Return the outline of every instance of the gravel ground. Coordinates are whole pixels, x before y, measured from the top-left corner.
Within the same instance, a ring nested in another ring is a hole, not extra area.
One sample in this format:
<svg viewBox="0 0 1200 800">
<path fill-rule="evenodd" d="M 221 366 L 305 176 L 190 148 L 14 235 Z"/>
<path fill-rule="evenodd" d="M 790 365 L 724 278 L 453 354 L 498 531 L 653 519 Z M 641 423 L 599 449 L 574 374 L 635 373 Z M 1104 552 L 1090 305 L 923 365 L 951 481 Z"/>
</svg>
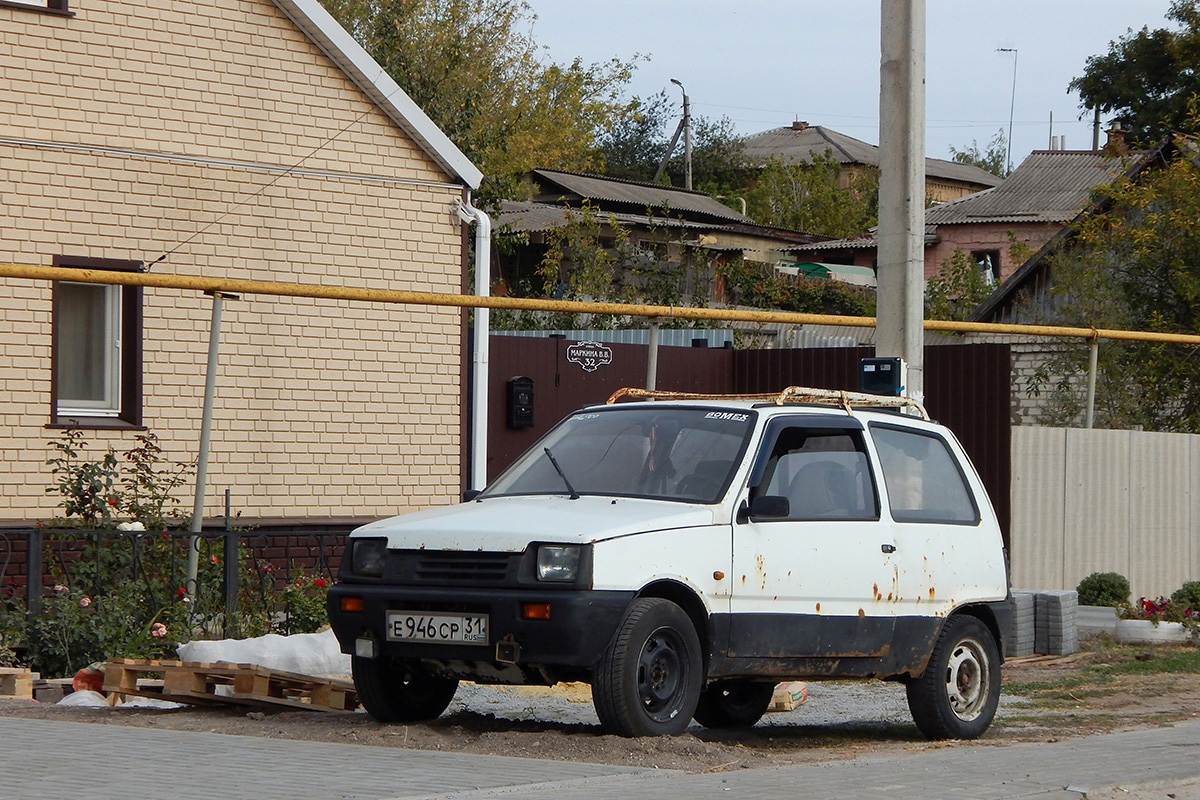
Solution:
<svg viewBox="0 0 1200 800">
<path fill-rule="evenodd" d="M 909 724 L 911 720 L 903 685 L 874 681 L 850 682 L 808 682 L 808 701 L 792 712 L 776 712 L 766 714 L 758 726 L 828 726 L 850 722 L 867 722 Z M 589 725 L 600 724 L 591 703 L 590 689 L 587 685 L 575 684 L 550 688 L 497 687 L 462 684 L 448 712 L 464 711 L 493 716 L 499 719 Z M 1003 694 L 998 719 L 1021 711 L 1025 699 Z"/>
</svg>

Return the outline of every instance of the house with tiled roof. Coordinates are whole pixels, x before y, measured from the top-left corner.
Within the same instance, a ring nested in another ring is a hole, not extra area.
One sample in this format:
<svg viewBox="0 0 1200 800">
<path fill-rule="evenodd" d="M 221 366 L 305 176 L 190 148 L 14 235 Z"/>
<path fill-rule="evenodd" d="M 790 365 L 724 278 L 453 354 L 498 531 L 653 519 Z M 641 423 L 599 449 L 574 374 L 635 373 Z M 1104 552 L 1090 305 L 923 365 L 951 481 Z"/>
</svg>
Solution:
<svg viewBox="0 0 1200 800">
<path fill-rule="evenodd" d="M 1014 259 L 1013 242 L 1019 242 L 1028 251 L 1038 251 L 1086 207 L 1095 188 L 1124 171 L 1126 158 L 1103 151 L 1075 151 L 1033 151 L 1003 183 L 950 202 L 929 207 L 925 214 L 925 278 L 934 277 L 958 249 L 968 253 L 995 284 L 1003 283 L 1022 265 L 1019 251 Z M 792 248 L 798 258 L 815 261 L 876 266 L 877 241 L 872 233 L 855 239 L 830 240 Z"/>
<path fill-rule="evenodd" d="M 1042 322 L 1040 318 L 1030 317 L 1030 311 L 1040 316 L 1039 308 L 1048 301 L 1047 292 L 1054 285 L 1050 265 L 1051 257 L 1057 250 L 1070 242 L 1074 233 L 1069 224 L 1089 214 L 1095 213 L 1098 207 L 1089 193 L 1050 238 L 983 301 L 968 318 L 974 321 L 1012 323 L 1016 324 Z M 1103 159 L 1104 181 L 1110 181 L 1120 175 L 1133 179 L 1145 170 L 1160 166 L 1176 156 L 1177 142 L 1170 137 L 1151 150 L 1117 154 Z M 1068 205 L 1072 200 L 1069 195 L 1059 198 L 1061 213 L 1066 216 Z M 1044 200 L 1046 206 L 1054 202 L 1053 196 L 1048 194 Z"/>
<path fill-rule="evenodd" d="M 774 158 L 787 163 L 809 162 L 827 153 L 843 167 L 843 180 L 848 185 L 856 173 L 868 169 L 878 169 L 880 161 L 879 147 L 822 126 L 814 126 L 798 120 L 790 126 L 772 129 L 743 139 L 747 160 L 762 165 Z M 933 202 L 948 202 L 1002 184 L 1002 179 L 976 166 L 942 159 L 926 158 L 925 163 L 926 197 Z"/>
<path fill-rule="evenodd" d="M 94 2 L 66 0 L 0 1 L 0 39 L 5 87 L 0 107 L 0 262 L 447 293 L 462 292 L 467 270 L 464 228 L 454 209 L 483 176 L 467 158 L 316 0 L 205 0 Z M 464 317 L 458 308 L 398 306 L 255 295 L 225 302 L 205 506 L 218 510 L 229 489 L 233 510 L 248 518 L 311 520 L 369 518 L 452 501 L 460 492 Z M 199 292 L 59 280 L 55 282 L 0 278 L 0 452 L 0 521 L 47 520 L 57 512 L 48 457 L 66 428 L 83 430 L 91 457 L 134 448 L 139 432 L 154 432 L 169 461 L 190 462 L 198 452 L 212 301 Z"/>
</svg>

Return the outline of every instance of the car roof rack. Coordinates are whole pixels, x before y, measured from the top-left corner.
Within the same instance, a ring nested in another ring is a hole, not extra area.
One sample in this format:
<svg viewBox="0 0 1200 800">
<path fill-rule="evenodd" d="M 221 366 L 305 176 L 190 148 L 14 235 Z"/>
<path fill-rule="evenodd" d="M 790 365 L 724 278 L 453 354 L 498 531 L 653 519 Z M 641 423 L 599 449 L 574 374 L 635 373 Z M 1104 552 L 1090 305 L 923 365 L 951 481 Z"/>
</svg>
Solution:
<svg viewBox="0 0 1200 800">
<path fill-rule="evenodd" d="M 782 405 L 793 403 L 838 406 L 850 414 L 855 407 L 913 409 L 925 420 L 931 419 L 921 402 L 908 397 L 879 395 L 866 393 L 795 386 L 790 386 L 779 392 L 754 394 L 713 394 L 686 392 L 651 390 L 633 387 L 622 388 L 613 393 L 605 403 L 612 404 L 623 398 L 659 400 L 719 400 L 752 401 Z"/>
</svg>

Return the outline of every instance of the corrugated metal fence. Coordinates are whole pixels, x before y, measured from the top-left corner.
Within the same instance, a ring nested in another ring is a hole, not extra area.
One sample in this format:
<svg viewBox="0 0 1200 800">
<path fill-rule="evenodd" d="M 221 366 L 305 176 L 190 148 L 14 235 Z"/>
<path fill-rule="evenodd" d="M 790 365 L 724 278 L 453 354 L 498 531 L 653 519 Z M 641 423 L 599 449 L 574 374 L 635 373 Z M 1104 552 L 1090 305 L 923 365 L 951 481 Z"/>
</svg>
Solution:
<svg viewBox="0 0 1200 800">
<path fill-rule="evenodd" d="M 489 439 L 488 474 L 492 478 L 564 415 L 584 405 L 602 402 L 615 390 L 624 386 L 645 386 L 647 348 L 639 345 L 607 344 L 612 354 L 608 363 L 589 365 L 570 360 L 574 339 L 495 337 L 490 338 Z M 1009 514 L 1010 420 L 1010 365 L 1008 345 L 1002 344 L 930 346 L 925 349 L 926 405 L 931 415 L 953 429 L 974 463 L 993 500 L 1003 528 L 1007 531 Z M 872 348 L 835 348 L 740 350 L 693 347 L 661 347 L 657 383 L 658 389 L 719 393 L 769 392 L 791 385 L 856 390 L 859 360 L 875 354 Z M 533 427 L 515 431 L 507 425 L 506 382 L 516 375 L 533 380 L 535 407 Z"/>
<path fill-rule="evenodd" d="M 1013 428 L 1012 538 L 1012 576 L 1014 586 L 1072 589 L 1091 572 L 1117 572 L 1129 578 L 1134 598 L 1169 595 L 1186 580 L 1200 580 L 1200 463 L 1200 435 L 1030 427 Z"/>
</svg>

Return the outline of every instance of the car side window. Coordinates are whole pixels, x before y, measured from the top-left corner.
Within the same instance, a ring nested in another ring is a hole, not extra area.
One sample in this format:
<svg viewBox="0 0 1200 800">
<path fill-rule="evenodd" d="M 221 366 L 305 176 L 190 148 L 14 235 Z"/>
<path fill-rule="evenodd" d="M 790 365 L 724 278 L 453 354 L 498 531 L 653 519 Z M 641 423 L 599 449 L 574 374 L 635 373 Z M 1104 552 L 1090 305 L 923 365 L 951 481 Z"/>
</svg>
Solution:
<svg viewBox="0 0 1200 800">
<path fill-rule="evenodd" d="M 980 521 L 979 511 L 961 468 L 944 440 L 935 435 L 881 425 L 871 425 L 871 433 L 879 458 L 893 519 L 899 522 L 935 522 L 974 525 Z"/>
<path fill-rule="evenodd" d="M 780 430 L 773 444 L 756 495 L 774 495 L 789 498 L 789 520 L 871 520 L 879 518 L 876 495 L 861 431 L 824 428 L 787 427 Z"/>
</svg>

